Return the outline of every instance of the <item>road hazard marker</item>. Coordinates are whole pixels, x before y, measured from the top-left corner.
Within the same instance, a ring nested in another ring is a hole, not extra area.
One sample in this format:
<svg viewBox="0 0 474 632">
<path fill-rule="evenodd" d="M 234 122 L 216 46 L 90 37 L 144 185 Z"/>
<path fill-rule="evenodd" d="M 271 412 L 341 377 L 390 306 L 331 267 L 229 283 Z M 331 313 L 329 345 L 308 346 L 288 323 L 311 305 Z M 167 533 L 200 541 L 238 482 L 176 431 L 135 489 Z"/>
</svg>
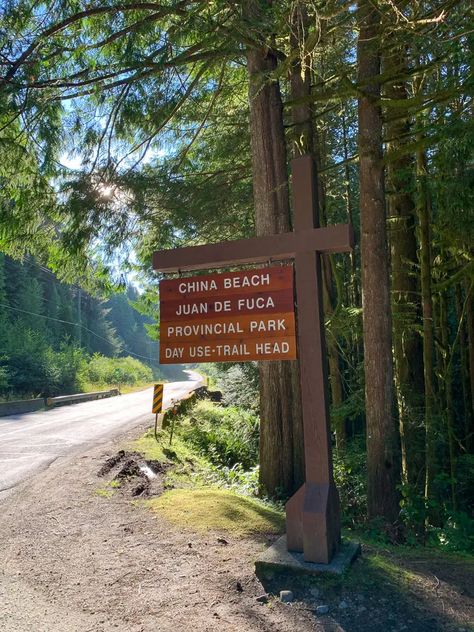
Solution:
<svg viewBox="0 0 474 632">
<path fill-rule="evenodd" d="M 153 404 L 152 413 L 158 414 L 162 412 L 163 406 L 163 398 L 164 384 L 154 384 Z"/>
</svg>

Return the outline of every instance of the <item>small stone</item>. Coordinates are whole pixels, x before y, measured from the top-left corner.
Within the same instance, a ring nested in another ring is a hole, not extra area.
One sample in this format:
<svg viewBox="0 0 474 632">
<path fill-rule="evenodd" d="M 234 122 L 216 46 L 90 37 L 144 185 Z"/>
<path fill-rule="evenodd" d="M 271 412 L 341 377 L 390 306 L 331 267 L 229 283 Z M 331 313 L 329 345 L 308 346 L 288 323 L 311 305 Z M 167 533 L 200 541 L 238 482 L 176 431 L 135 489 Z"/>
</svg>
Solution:
<svg viewBox="0 0 474 632">
<path fill-rule="evenodd" d="M 329 606 L 327 605 L 321 605 L 316 607 L 316 614 L 319 615 L 323 615 L 328 613 L 329 611 Z"/>
<path fill-rule="evenodd" d="M 280 591 L 280 601 L 284 603 L 288 603 L 292 602 L 294 598 L 293 593 L 292 591 L 288 590 L 284 590 Z"/>
<path fill-rule="evenodd" d="M 266 594 L 265 594 L 258 596 L 256 599 L 257 602 L 264 604 L 268 603 L 268 595 Z"/>
<path fill-rule="evenodd" d="M 315 587 L 310 589 L 310 593 L 313 598 L 318 598 L 320 595 L 320 590 L 317 588 Z"/>
<path fill-rule="evenodd" d="M 338 607 L 340 608 L 338 609 L 344 610 L 342 609 L 347 609 L 349 607 L 348 603 L 344 600 L 340 602 Z"/>
</svg>

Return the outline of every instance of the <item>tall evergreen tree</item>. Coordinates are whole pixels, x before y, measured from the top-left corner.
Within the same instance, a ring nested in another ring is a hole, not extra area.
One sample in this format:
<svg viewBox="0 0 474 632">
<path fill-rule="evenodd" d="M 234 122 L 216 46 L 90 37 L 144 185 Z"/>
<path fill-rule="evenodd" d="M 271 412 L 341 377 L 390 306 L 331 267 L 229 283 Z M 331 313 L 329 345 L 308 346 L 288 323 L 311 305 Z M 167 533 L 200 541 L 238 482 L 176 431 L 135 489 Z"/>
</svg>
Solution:
<svg viewBox="0 0 474 632">
<path fill-rule="evenodd" d="M 377 6 L 366 0 L 360 0 L 358 7 L 359 32 L 358 49 L 358 80 L 361 92 L 359 99 L 359 147 L 362 289 L 364 336 L 364 350 L 368 486 L 368 517 L 382 517 L 390 521 L 396 521 L 399 512 L 397 485 L 399 479 L 398 440 L 392 407 L 393 403 L 392 341 L 389 270 L 385 201 L 383 153 L 383 124 L 380 100 L 380 14 Z"/>
</svg>

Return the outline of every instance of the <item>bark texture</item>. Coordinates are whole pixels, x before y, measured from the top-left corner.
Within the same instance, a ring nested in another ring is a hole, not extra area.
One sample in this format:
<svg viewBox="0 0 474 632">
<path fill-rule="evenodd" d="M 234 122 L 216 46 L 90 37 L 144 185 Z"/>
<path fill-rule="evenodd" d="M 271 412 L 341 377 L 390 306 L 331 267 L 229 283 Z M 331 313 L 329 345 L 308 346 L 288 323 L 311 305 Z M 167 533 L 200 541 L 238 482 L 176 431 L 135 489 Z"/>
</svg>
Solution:
<svg viewBox="0 0 474 632">
<path fill-rule="evenodd" d="M 392 353 L 392 329 L 389 284 L 389 260 L 387 237 L 384 182 L 384 169 L 382 161 L 382 118 L 380 104 L 380 58 L 378 43 L 380 14 L 371 2 L 360 1 L 358 7 L 358 14 L 360 31 L 358 45 L 358 62 L 359 84 L 362 91 L 358 105 L 359 127 L 361 245 L 363 323 L 367 444 L 368 486 L 368 513 L 370 518 L 381 517 L 389 521 L 396 521 L 399 510 L 396 486 L 399 479 L 399 468 L 397 428 L 392 413 L 393 388 Z"/>
<path fill-rule="evenodd" d="M 418 191 L 417 210 L 419 223 L 420 239 L 419 255 L 421 286 L 423 326 L 423 350 L 424 384 L 425 399 L 424 403 L 425 415 L 425 499 L 432 498 L 432 487 L 436 469 L 435 429 L 434 424 L 435 389 L 434 384 L 434 326 L 433 303 L 431 284 L 432 257 L 431 252 L 431 202 L 427 182 L 427 166 L 425 153 L 421 149 L 417 151 L 417 185 Z"/>
<path fill-rule="evenodd" d="M 463 401 L 464 425 L 462 442 L 465 450 L 468 451 L 470 446 L 470 435 L 471 431 L 473 414 L 471 402 L 471 393 L 469 373 L 469 345 L 467 332 L 465 308 L 462 284 L 457 284 L 455 289 L 456 307 L 456 314 L 459 325 L 459 347 L 461 382 Z"/>
<path fill-rule="evenodd" d="M 303 0 L 294 4 L 291 19 L 291 49 L 300 51 L 292 66 L 290 76 L 292 126 L 291 141 L 293 157 L 308 154 L 312 154 L 314 158 L 317 198 L 321 226 L 326 224 L 325 203 L 325 188 L 319 172 L 325 151 L 323 138 L 318 134 L 314 124 L 311 102 L 308 98 L 311 94 L 311 74 L 308 53 L 305 49 L 305 41 L 309 28 L 309 22 L 306 4 Z M 339 360 L 339 352 L 335 336 L 327 335 L 327 348 L 331 402 L 333 407 L 341 406 L 343 398 L 343 392 Z M 322 257 L 323 275 L 323 297 L 325 318 L 331 318 L 334 312 L 334 303 L 331 261 L 329 257 Z M 336 444 L 338 449 L 342 450 L 345 445 L 345 429 L 344 420 L 332 418 L 332 425 L 336 433 Z"/>
<path fill-rule="evenodd" d="M 468 345 L 469 367 L 470 384 L 471 406 L 470 426 L 467 431 L 466 442 L 469 450 L 474 447 L 474 282 L 470 280 L 466 280 L 465 285 L 467 308 L 466 306 L 467 329 Z"/>
<path fill-rule="evenodd" d="M 423 436 L 420 415 L 424 398 L 422 341 L 416 329 L 421 325 L 420 289 L 416 269 L 417 260 L 416 211 L 413 197 L 414 159 L 403 146 L 409 141 L 410 123 L 409 118 L 401 116 L 398 110 L 388 112 L 386 127 L 388 156 L 387 167 L 387 197 L 389 214 L 392 284 L 393 340 L 394 366 L 401 447 L 402 472 L 404 481 L 415 484 L 423 467 Z M 406 74 L 405 52 L 396 47 L 384 60 L 384 71 L 395 75 Z M 406 86 L 402 79 L 387 84 L 385 91 L 388 98 L 403 103 L 408 97 Z"/>
<path fill-rule="evenodd" d="M 292 25 L 290 42 L 292 50 L 300 50 L 299 54 L 292 65 L 290 78 L 291 100 L 296 103 L 292 104 L 292 152 L 294 157 L 313 153 L 313 129 L 312 110 L 310 100 L 304 103 L 298 102 L 311 94 L 311 76 L 306 52 L 304 48 L 304 43 L 308 28 L 308 19 L 307 10 L 304 2 L 300 1 L 294 4 L 291 20 Z"/>
<path fill-rule="evenodd" d="M 345 449 L 347 439 L 345 421 L 343 417 L 334 414 L 334 409 L 342 405 L 344 397 L 340 364 L 340 357 L 337 340 L 333 333 L 329 331 L 326 337 L 327 352 L 329 369 L 329 381 L 332 407 L 331 424 L 335 433 L 337 450 L 341 454 Z M 334 315 L 335 310 L 334 306 L 336 301 L 334 295 L 333 275 L 332 270 L 331 259 L 329 256 L 323 258 L 323 298 L 325 318 L 331 319 Z"/>
<path fill-rule="evenodd" d="M 247 49 L 247 64 L 249 79 L 250 122 L 255 210 L 256 235 L 281 233 L 291 230 L 286 150 L 283 123 L 283 111 L 279 83 L 269 80 L 268 75 L 277 67 L 277 59 L 269 47 L 263 45 Z M 269 494 L 291 494 L 304 482 L 303 430 L 297 362 L 262 362 L 259 367 L 260 375 L 261 425 L 260 434 L 260 483 Z"/>
</svg>

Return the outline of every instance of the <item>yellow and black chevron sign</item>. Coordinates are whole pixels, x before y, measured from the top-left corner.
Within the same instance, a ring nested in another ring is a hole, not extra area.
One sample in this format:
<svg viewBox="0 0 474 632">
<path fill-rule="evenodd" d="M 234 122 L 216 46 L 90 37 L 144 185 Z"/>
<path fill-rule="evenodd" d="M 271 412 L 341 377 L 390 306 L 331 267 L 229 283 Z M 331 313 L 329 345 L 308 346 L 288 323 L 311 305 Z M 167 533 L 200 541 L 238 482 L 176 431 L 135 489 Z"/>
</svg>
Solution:
<svg viewBox="0 0 474 632">
<path fill-rule="evenodd" d="M 161 413 L 163 406 L 163 398 L 164 384 L 155 384 L 154 387 L 153 401 L 153 405 L 152 412 L 155 413 Z"/>
</svg>

